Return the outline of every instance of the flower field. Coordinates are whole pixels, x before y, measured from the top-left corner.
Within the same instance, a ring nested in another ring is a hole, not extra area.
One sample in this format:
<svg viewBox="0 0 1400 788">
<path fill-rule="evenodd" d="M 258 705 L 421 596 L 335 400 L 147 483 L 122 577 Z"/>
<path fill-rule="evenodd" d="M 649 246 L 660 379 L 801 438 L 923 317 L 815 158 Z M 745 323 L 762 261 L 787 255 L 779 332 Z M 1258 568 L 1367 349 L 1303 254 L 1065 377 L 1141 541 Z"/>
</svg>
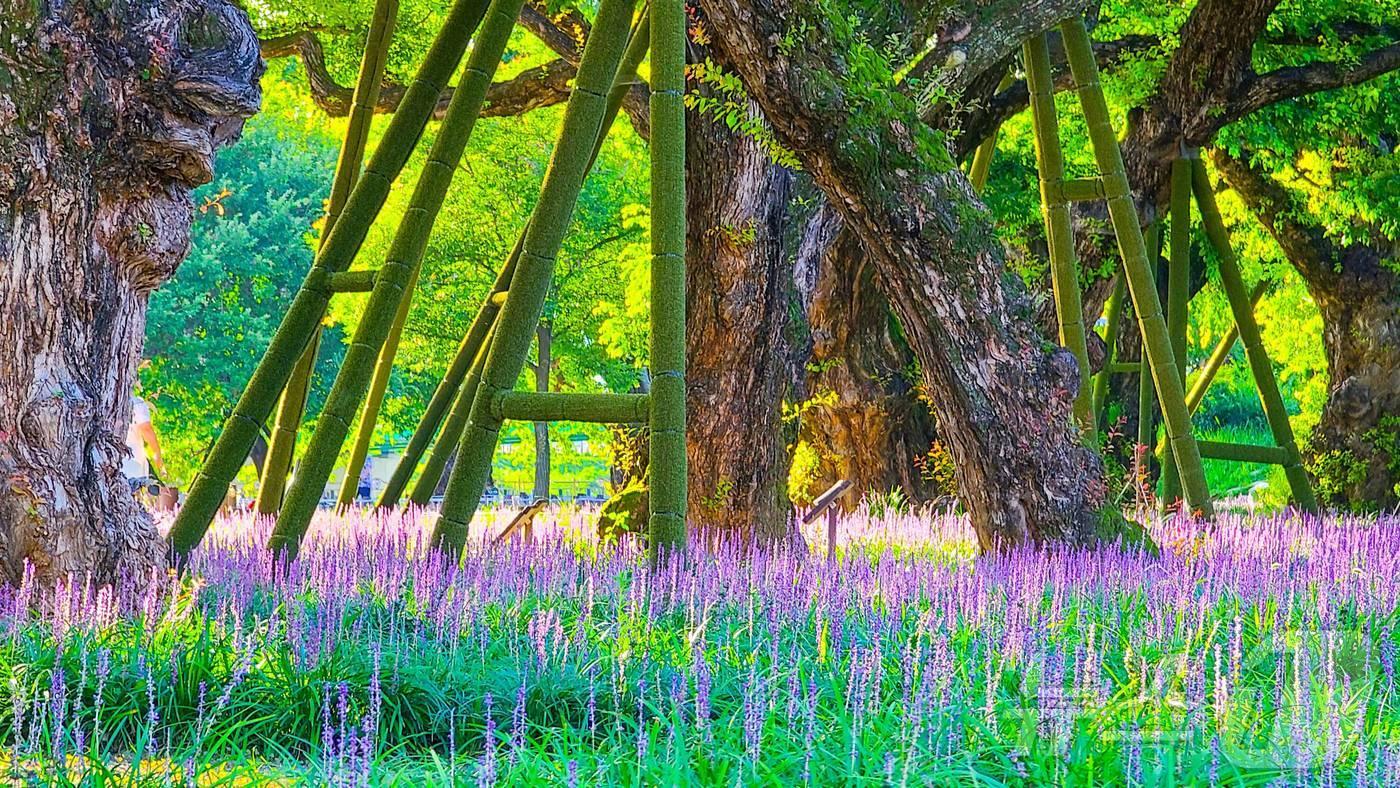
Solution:
<svg viewBox="0 0 1400 788">
<path fill-rule="evenodd" d="M 974 559 L 967 525 L 951 515 L 848 518 L 836 562 L 826 561 L 822 534 L 808 533 L 811 553 L 746 554 L 734 548 L 697 548 L 689 562 L 650 570 L 634 546 L 597 548 L 589 537 L 591 514 L 565 509 L 526 543 L 471 551 L 460 566 L 445 565 L 425 550 L 425 516 L 323 515 L 296 564 L 275 574 L 263 548 L 268 526 L 241 519 L 218 522 L 185 579 L 161 578 L 110 593 L 77 584 L 41 598 L 32 585 L 0 593 L 2 770 L 18 781 L 142 784 L 679 784 L 1256 784 L 1383 785 L 1400 783 L 1400 721 L 1396 685 L 1400 519 L 1222 516 L 1213 527 L 1169 519 L 1151 526 L 1162 553 L 1034 551 Z"/>
</svg>

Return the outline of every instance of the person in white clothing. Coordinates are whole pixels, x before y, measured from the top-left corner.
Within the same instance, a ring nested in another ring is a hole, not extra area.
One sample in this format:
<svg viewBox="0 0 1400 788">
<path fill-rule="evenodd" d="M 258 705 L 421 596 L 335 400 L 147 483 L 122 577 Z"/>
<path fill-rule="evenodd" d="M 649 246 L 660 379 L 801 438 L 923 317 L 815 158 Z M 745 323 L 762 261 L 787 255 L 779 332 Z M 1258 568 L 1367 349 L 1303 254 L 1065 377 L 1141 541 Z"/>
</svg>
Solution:
<svg viewBox="0 0 1400 788">
<path fill-rule="evenodd" d="M 123 472 L 129 481 L 133 491 L 152 484 L 160 486 L 162 477 L 166 477 L 166 468 L 161 451 L 160 443 L 152 422 L 150 407 L 146 401 L 133 394 L 132 399 L 132 419 L 127 432 L 126 441 L 128 452 L 123 461 Z M 156 473 L 152 474 L 152 464 Z"/>
</svg>

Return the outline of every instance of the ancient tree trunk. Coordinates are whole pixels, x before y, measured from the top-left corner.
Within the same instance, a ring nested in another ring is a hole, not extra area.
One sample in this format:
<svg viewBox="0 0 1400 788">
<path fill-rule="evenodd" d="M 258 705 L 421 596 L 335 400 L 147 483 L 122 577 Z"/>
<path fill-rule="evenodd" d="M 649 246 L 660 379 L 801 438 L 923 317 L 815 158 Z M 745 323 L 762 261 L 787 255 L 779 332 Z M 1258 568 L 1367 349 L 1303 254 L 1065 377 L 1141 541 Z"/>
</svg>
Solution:
<svg viewBox="0 0 1400 788">
<path fill-rule="evenodd" d="M 223 0 L 56 3 L 0 0 L 5 30 L 0 46 L 0 227 L 0 402 L 0 540 L 6 574 L 17 579 L 30 561 L 40 579 L 50 582 L 66 572 L 91 572 L 100 583 L 148 573 L 164 561 L 158 535 L 148 515 L 136 504 L 120 471 L 136 364 L 141 355 L 148 293 L 170 276 L 188 251 L 192 187 L 210 180 L 214 148 L 238 135 L 244 119 L 258 109 L 261 66 L 256 40 L 244 13 Z"/>
<path fill-rule="evenodd" d="M 1007 265 L 988 215 L 948 153 L 946 136 L 920 122 L 916 104 L 900 93 L 890 66 L 882 70 L 865 41 L 883 36 L 884 30 L 853 32 L 848 19 L 817 15 L 810 5 L 784 0 L 715 0 L 708 5 L 714 34 L 780 138 L 796 155 L 870 255 L 877 281 L 888 299 L 921 366 L 923 380 L 953 460 L 960 494 L 984 549 L 1030 541 L 1090 542 L 1098 538 L 1099 508 L 1104 500 L 1102 470 L 1095 451 L 1083 446 L 1069 416 L 1079 373 L 1072 354 L 1047 344 L 1034 325 L 1027 293 Z M 1007 55 L 1022 39 L 1080 10 L 1080 2 L 1010 3 L 972 9 L 971 3 L 939 5 L 942 20 L 961 32 L 958 55 L 938 78 L 956 96 L 969 78 Z M 858 68 L 845 56 L 860 53 Z"/>
<path fill-rule="evenodd" d="M 687 312 L 689 516 L 694 526 L 752 535 L 764 541 L 786 537 L 789 508 L 786 496 L 787 453 L 781 430 L 781 409 L 786 387 L 785 329 L 787 276 L 783 268 L 782 233 L 791 174 L 770 161 L 755 142 L 707 116 L 691 111 L 687 117 Z"/>
<path fill-rule="evenodd" d="M 1212 158 L 1223 177 L 1264 224 L 1304 280 L 1323 319 L 1323 340 L 1330 376 L 1328 397 L 1321 418 L 1305 450 L 1305 458 L 1318 483 L 1318 492 L 1327 504 L 1365 510 L 1392 509 L 1400 502 L 1400 300 L 1400 256 L 1395 249 L 1360 243 L 1347 244 L 1329 237 L 1322 228 L 1304 223 L 1307 213 L 1302 201 L 1264 172 L 1217 149 Z"/>
<path fill-rule="evenodd" d="M 795 280 L 804 305 L 812 343 L 806 378 L 807 399 L 801 413 L 798 430 L 802 448 L 816 465 L 807 470 L 808 494 L 816 496 L 840 479 L 850 480 L 855 491 L 841 500 L 847 510 L 857 505 L 864 494 L 898 489 L 915 501 L 928 501 L 941 492 L 919 462 L 929 454 L 935 436 L 932 415 L 910 376 L 915 365 L 912 354 L 899 337 L 886 299 L 875 284 L 873 267 L 853 233 L 845 231 L 836 211 L 824 203 L 808 223 L 796 261 Z"/>
<path fill-rule="evenodd" d="M 533 427 L 535 450 L 535 461 L 533 495 L 535 500 L 548 500 L 550 495 L 550 439 L 548 422 L 534 422 Z M 549 376 L 552 363 L 551 347 L 552 341 L 551 325 L 547 320 L 541 320 L 536 329 L 537 357 L 534 371 L 537 392 L 549 392 Z"/>
</svg>

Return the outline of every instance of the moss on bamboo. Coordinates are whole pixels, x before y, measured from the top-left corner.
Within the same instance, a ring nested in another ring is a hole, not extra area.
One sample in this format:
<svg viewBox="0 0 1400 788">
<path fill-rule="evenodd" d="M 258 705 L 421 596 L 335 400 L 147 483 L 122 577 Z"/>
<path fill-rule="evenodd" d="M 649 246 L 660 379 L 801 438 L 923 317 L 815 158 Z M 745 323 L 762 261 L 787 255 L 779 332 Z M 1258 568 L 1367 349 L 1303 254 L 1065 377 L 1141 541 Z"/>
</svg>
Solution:
<svg viewBox="0 0 1400 788">
<path fill-rule="evenodd" d="M 397 505 L 423 455 L 441 426 L 441 431 L 410 496 L 414 503 L 425 504 L 435 489 L 447 459 L 455 449 L 468 417 L 475 387 L 464 397 L 461 393 L 463 384 L 486 342 L 489 329 L 493 326 L 519 259 L 526 233 L 523 228 L 510 255 L 455 353 L 446 373 L 436 388 L 377 504 L 380 509 Z M 590 156 L 590 171 L 630 89 L 637 79 L 637 70 L 648 49 L 649 14 L 644 10 L 633 32 L 608 96 L 604 119 Z"/>
<path fill-rule="evenodd" d="M 1110 216 L 1128 277 L 1129 292 L 1137 310 L 1147 360 L 1152 371 L 1170 442 L 1181 475 L 1187 503 L 1208 518 L 1213 511 L 1198 448 L 1192 434 L 1189 415 L 1186 410 L 1183 390 L 1147 256 L 1134 202 L 1123 165 L 1121 152 L 1109 118 L 1090 41 L 1082 19 L 1074 19 L 1061 24 L 1061 31 L 1070 65 L 1078 90 L 1096 160 L 1101 173 Z"/>
<path fill-rule="evenodd" d="M 331 230 L 314 263 L 198 475 L 170 531 L 170 542 L 177 557 L 187 554 L 202 539 L 230 484 L 245 459 L 295 366 L 323 317 L 330 293 L 326 286 L 329 275 L 349 267 L 388 193 L 414 147 L 470 37 L 485 13 L 485 0 L 458 0 L 398 107 L 363 175 L 357 180 L 339 220 Z"/>
<path fill-rule="evenodd" d="M 289 558 L 294 557 L 348 432 L 350 423 L 370 381 L 371 366 L 375 366 L 403 302 L 409 299 L 432 228 L 484 102 L 485 97 L 524 0 L 493 0 L 430 152 L 367 303 L 294 480 L 288 491 L 268 546 L 275 552 Z"/>
<path fill-rule="evenodd" d="M 635 0 L 603 0 L 580 63 L 574 87 L 567 106 L 557 143 L 525 236 L 522 254 L 499 317 L 496 336 L 488 352 L 482 378 L 449 481 L 433 542 L 455 555 L 466 545 L 467 528 L 487 483 L 501 421 L 491 413 L 491 399 L 497 391 L 510 390 L 521 372 L 549 287 L 555 259 L 570 222 L 608 106 L 606 93 L 614 81 L 626 42 Z"/>
<path fill-rule="evenodd" d="M 320 240 L 322 245 L 338 220 L 355 182 L 358 178 L 397 16 L 398 0 L 377 0 L 367 37 L 352 101 L 346 133 L 337 160 L 325 221 Z M 294 368 L 283 392 L 274 421 L 255 509 L 260 514 L 274 514 L 280 507 L 292 462 L 297 434 L 305 409 L 319 344 L 319 325 Z"/>
<path fill-rule="evenodd" d="M 1074 404 L 1075 418 L 1089 445 L 1093 445 L 1096 427 L 1090 395 L 1090 377 L 1082 305 L 1069 206 L 1063 191 L 1065 173 L 1054 100 L 1048 43 L 1045 35 L 1041 34 L 1027 40 L 1023 47 L 1024 61 L 1030 93 L 1042 210 L 1046 227 L 1054 296 L 1059 327 L 1059 342 L 1074 355 L 1080 371 Z"/>
<path fill-rule="evenodd" d="M 649 506 L 649 549 L 654 559 L 663 552 L 683 549 L 686 537 L 687 481 L 685 387 L 685 255 L 686 241 L 684 75 L 686 39 L 684 0 L 654 0 L 651 40 L 652 95 L 649 102 L 652 124 L 651 162 L 651 321 L 650 360 L 652 375 L 650 419 Z"/>
</svg>

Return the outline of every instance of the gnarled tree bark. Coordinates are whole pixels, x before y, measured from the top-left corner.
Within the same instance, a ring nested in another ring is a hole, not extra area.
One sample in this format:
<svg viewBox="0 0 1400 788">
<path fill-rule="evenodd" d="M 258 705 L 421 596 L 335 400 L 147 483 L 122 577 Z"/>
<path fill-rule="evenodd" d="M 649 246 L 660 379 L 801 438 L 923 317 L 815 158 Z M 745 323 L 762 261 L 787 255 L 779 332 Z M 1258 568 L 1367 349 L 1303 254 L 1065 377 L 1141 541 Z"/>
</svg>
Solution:
<svg viewBox="0 0 1400 788">
<path fill-rule="evenodd" d="M 841 505 L 849 511 L 867 494 L 898 489 L 914 501 L 929 501 L 942 491 L 922 471 L 915 459 L 928 455 L 935 437 L 932 415 L 909 376 L 916 360 L 897 335 L 889 304 L 875 283 L 873 267 L 853 233 L 846 232 L 836 211 L 825 202 L 808 222 L 795 262 L 795 276 L 811 338 L 811 351 L 805 382 L 807 396 L 798 427 L 798 439 L 816 454 L 817 464 L 810 479 L 814 496 L 844 478 L 852 483 L 853 494 L 842 497 Z"/>
<path fill-rule="evenodd" d="M 785 326 L 789 275 L 784 267 L 783 232 L 792 173 L 770 161 L 755 140 L 734 132 L 717 120 L 693 111 L 687 115 L 687 408 L 687 458 L 689 465 L 689 519 L 694 526 L 771 542 L 787 538 L 791 510 L 786 495 L 787 453 L 782 430 L 782 407 L 787 383 Z"/>
<path fill-rule="evenodd" d="M 867 250 L 879 284 L 904 328 L 955 464 L 960 493 L 983 549 L 1034 541 L 1089 543 L 1099 538 L 1099 508 L 1104 500 L 1102 470 L 1095 451 L 1082 445 L 1069 414 L 1079 372 L 1071 354 L 1047 344 L 1036 329 L 1024 288 L 1007 266 L 988 214 L 949 155 L 944 136 L 922 124 L 915 103 L 899 93 L 892 74 L 872 74 L 867 51 L 863 70 L 854 72 L 849 57 L 867 40 L 883 40 L 883 29 L 853 33 L 846 15 L 822 13 L 822 6 L 797 0 L 712 0 L 707 6 L 715 36 L 781 140 L 793 152 Z M 936 76 L 952 95 L 958 95 L 969 80 L 1012 52 L 1022 39 L 1082 10 L 1083 2 L 943 3 L 938 10 L 946 29 L 959 31 L 957 53 Z"/>
<path fill-rule="evenodd" d="M 37 2 L 2 0 L 0 10 L 6 29 L 0 36 L 0 73 L 5 73 L 0 105 L 0 257 L 4 262 L 0 290 L 0 428 L 0 556 L 6 576 L 16 580 L 29 562 L 41 582 L 51 583 L 65 574 L 89 572 L 99 584 L 144 577 L 165 563 L 160 538 L 148 514 L 135 502 L 121 471 L 136 366 L 141 354 L 148 294 L 171 275 L 187 253 L 192 188 L 211 179 L 214 148 L 234 138 L 259 105 L 262 64 L 253 32 L 244 13 L 225 0 Z"/>
</svg>

